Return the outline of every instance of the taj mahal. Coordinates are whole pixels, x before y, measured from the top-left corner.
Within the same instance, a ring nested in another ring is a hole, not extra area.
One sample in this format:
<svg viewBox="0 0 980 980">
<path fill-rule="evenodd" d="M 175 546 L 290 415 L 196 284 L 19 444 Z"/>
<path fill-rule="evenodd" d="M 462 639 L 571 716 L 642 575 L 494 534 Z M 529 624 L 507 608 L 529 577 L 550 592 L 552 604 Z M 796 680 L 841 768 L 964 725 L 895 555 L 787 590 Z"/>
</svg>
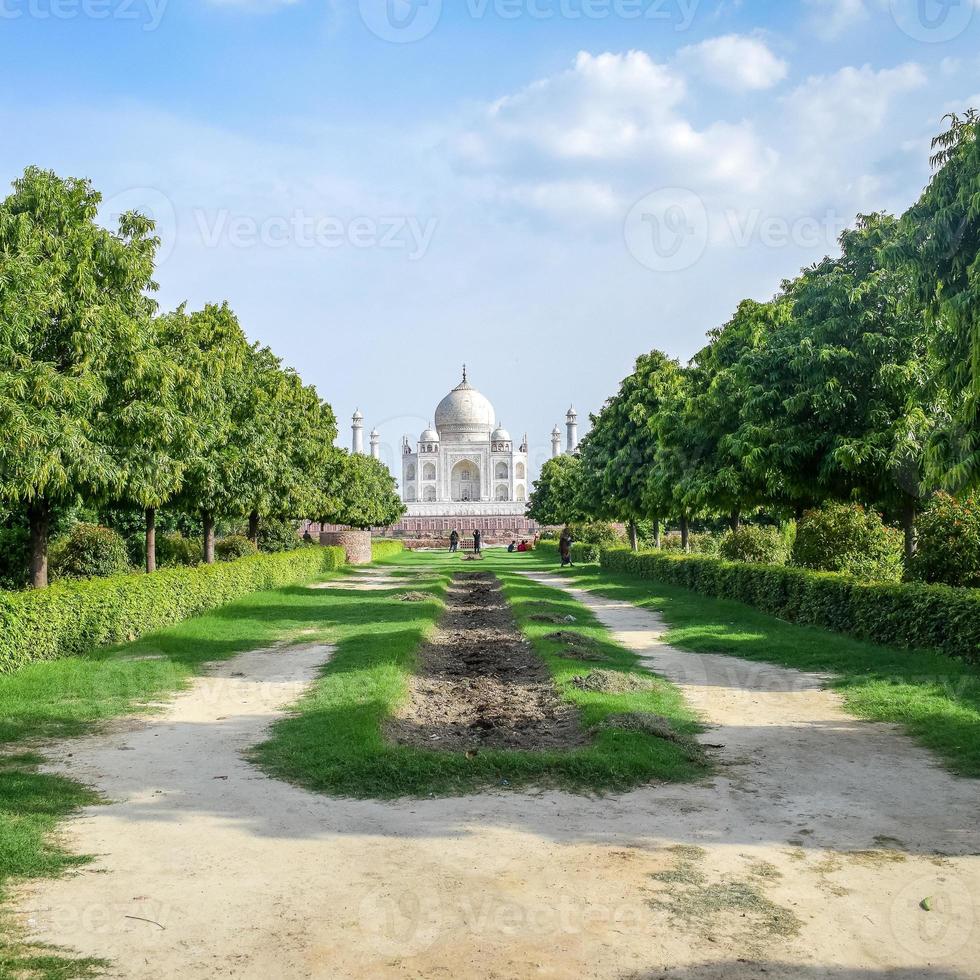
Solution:
<svg viewBox="0 0 980 980">
<path fill-rule="evenodd" d="M 440 401 L 435 410 L 432 423 L 414 440 L 404 435 L 401 447 L 401 497 L 406 506 L 406 518 L 497 518 L 524 519 L 529 489 L 528 435 L 517 442 L 501 423 L 492 402 L 470 383 L 464 365 L 462 381 Z M 570 408 L 566 416 L 566 452 L 574 452 L 578 443 L 578 423 L 576 409 Z M 363 453 L 363 415 L 358 411 L 353 418 L 353 451 Z M 561 431 L 556 426 L 551 435 L 552 456 L 561 455 Z M 370 436 L 371 454 L 377 457 L 380 435 L 375 429 Z"/>
</svg>

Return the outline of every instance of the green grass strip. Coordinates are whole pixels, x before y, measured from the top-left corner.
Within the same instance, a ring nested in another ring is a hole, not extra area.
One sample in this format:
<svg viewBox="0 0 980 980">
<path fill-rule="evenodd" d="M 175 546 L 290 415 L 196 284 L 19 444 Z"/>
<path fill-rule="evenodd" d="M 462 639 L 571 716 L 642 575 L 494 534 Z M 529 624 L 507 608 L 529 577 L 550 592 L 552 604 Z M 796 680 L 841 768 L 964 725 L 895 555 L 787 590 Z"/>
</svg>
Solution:
<svg viewBox="0 0 980 980">
<path fill-rule="evenodd" d="M 698 723 L 675 687 L 662 681 L 650 691 L 617 695 L 582 692 L 570 683 L 573 677 L 588 673 L 597 664 L 564 660 L 555 655 L 561 645 L 545 638 L 559 627 L 531 621 L 534 615 L 575 616 L 575 624 L 563 628 L 577 630 L 609 659 L 602 668 L 650 676 L 630 653 L 614 643 L 588 610 L 564 593 L 533 582 L 515 572 L 528 564 L 492 551 L 482 564 L 464 564 L 459 556 L 424 553 L 402 556 L 395 565 L 424 572 L 426 577 L 409 588 L 431 592 L 431 602 L 407 603 L 398 600 L 399 590 L 335 594 L 327 599 L 337 639 L 337 651 L 294 715 L 274 726 L 270 739 L 252 751 L 252 756 L 268 773 L 317 791 L 357 798 L 386 798 L 460 794 L 494 786 L 550 785 L 583 792 L 622 790 L 653 780 L 678 781 L 693 779 L 706 772 L 704 763 L 689 748 L 642 733 L 611 729 L 599 730 L 590 746 L 570 751 L 525 752 L 486 749 L 470 759 L 463 753 L 419 749 L 387 743 L 382 734 L 383 721 L 404 701 L 416 651 L 442 612 L 445 590 L 453 571 L 484 570 L 498 573 L 521 626 L 550 669 L 561 695 L 581 708 L 584 725 L 591 728 L 613 713 L 650 712 L 668 718 L 676 732 L 691 735 Z"/>
<path fill-rule="evenodd" d="M 961 776 L 980 777 L 980 668 L 932 651 L 910 651 L 884 647 L 823 630 L 786 623 L 737 601 L 710 598 L 678 586 L 601 571 L 595 564 L 560 571 L 567 581 L 606 597 L 618 599 L 658 612 L 669 627 L 664 641 L 681 650 L 729 655 L 809 671 L 837 674 L 830 686 L 841 693 L 847 711 L 864 719 L 899 724 L 918 742 L 934 751 L 948 769 Z M 532 559 L 539 568 L 555 571 L 554 558 L 543 552 Z"/>
</svg>

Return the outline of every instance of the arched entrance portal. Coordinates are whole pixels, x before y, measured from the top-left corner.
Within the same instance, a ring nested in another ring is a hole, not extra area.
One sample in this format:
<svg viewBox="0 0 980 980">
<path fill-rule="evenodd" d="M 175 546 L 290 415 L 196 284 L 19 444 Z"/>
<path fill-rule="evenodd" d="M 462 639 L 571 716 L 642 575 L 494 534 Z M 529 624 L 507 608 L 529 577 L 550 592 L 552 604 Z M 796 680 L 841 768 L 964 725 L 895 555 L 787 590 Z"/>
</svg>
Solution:
<svg viewBox="0 0 980 980">
<path fill-rule="evenodd" d="M 452 501 L 480 501 L 480 469 L 476 463 L 463 460 L 454 466 L 451 475 L 451 489 Z"/>
</svg>

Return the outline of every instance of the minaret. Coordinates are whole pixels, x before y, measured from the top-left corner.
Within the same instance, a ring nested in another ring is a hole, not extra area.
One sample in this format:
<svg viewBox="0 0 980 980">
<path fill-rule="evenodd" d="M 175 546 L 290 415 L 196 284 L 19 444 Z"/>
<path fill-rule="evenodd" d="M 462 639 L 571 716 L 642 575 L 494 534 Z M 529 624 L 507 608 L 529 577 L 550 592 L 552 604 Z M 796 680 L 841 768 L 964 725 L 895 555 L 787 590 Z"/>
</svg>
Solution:
<svg viewBox="0 0 980 980">
<path fill-rule="evenodd" d="M 380 435 L 377 429 L 375 427 L 370 434 L 370 456 L 379 461 L 380 457 Z"/>
<path fill-rule="evenodd" d="M 352 418 L 352 453 L 364 455 L 363 429 L 363 423 L 364 415 L 357 409 Z"/>
<path fill-rule="evenodd" d="M 576 450 L 578 445 L 578 416 L 574 407 L 570 407 L 566 417 L 567 439 L 566 451 L 570 454 Z"/>
<path fill-rule="evenodd" d="M 561 455 L 561 433 L 559 427 L 556 425 L 552 433 L 551 439 L 552 445 L 552 458 L 555 458 Z"/>
</svg>

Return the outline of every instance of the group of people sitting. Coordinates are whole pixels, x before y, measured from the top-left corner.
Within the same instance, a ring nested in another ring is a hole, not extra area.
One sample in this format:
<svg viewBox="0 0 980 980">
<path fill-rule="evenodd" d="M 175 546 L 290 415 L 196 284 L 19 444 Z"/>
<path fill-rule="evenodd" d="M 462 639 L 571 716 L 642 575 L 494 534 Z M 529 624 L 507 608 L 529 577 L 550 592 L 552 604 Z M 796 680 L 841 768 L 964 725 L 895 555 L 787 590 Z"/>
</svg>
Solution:
<svg viewBox="0 0 980 980">
<path fill-rule="evenodd" d="M 515 541 L 511 541 L 507 549 L 508 553 L 516 553 L 514 552 L 523 553 L 533 551 L 533 545 L 531 544 L 525 539 L 518 543 Z"/>
</svg>

